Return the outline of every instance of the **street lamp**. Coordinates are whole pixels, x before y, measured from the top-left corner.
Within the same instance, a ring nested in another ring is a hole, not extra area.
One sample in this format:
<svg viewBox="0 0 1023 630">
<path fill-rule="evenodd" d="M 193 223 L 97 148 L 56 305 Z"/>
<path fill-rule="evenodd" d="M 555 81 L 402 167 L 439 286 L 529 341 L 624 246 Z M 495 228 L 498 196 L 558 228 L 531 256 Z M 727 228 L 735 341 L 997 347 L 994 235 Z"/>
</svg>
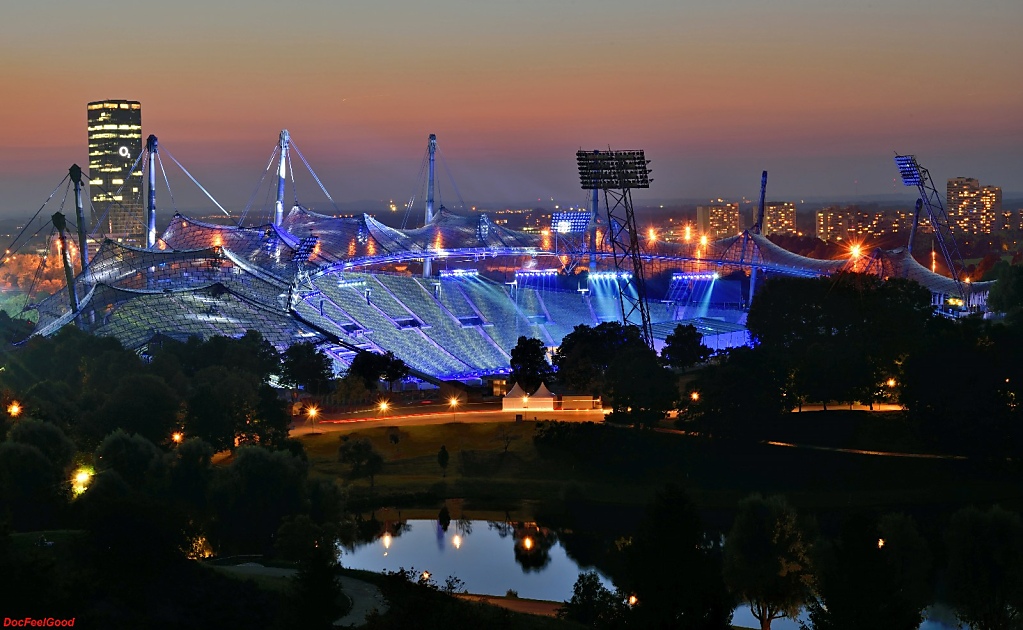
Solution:
<svg viewBox="0 0 1023 630">
<path fill-rule="evenodd" d="M 381 400 L 378 405 L 380 412 L 385 412 L 387 411 L 389 407 L 389 403 L 385 400 Z"/>
<path fill-rule="evenodd" d="M 319 410 L 316 406 L 312 406 L 307 409 L 307 415 L 310 425 L 314 426 L 317 418 L 319 414 Z"/>
<path fill-rule="evenodd" d="M 171 437 L 172 441 L 176 444 L 180 444 L 183 440 L 183 433 L 179 431 L 172 433 Z"/>
<path fill-rule="evenodd" d="M 459 399 L 456 397 L 451 397 L 449 400 L 449 404 L 451 408 L 452 412 L 452 418 L 454 422 L 456 418 L 456 409 L 459 404 Z"/>
<path fill-rule="evenodd" d="M 18 401 L 12 401 L 7 408 L 8 414 L 12 417 L 18 417 L 22 411 L 22 407 Z"/>
<path fill-rule="evenodd" d="M 695 402 L 699 401 L 700 395 L 698 391 L 692 391 L 690 395 L 691 400 Z"/>
</svg>

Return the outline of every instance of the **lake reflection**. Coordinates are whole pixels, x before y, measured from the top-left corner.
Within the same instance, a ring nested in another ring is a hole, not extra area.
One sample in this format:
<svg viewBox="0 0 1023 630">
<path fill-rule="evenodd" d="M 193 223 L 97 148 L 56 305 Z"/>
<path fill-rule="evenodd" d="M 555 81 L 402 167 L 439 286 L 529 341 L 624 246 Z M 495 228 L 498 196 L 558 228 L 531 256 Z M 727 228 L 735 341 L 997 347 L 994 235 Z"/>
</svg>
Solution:
<svg viewBox="0 0 1023 630">
<path fill-rule="evenodd" d="M 471 593 L 501 595 L 512 589 L 522 598 L 563 601 L 571 597 L 572 587 L 580 572 L 594 569 L 580 565 L 566 554 L 555 531 L 530 522 L 510 522 L 453 520 L 444 531 L 443 520 L 408 520 L 382 523 L 382 532 L 371 542 L 356 544 L 355 548 L 343 550 L 341 561 L 344 567 L 378 572 L 412 568 L 429 571 L 438 584 L 443 584 L 446 577 L 453 576 L 463 581 Z M 606 586 L 613 589 L 612 582 L 598 572 Z"/>
<path fill-rule="evenodd" d="M 463 581 L 467 590 L 475 594 L 505 595 L 508 590 L 514 590 L 523 598 L 557 601 L 565 601 L 571 598 L 573 586 L 580 572 L 594 569 L 607 588 L 614 590 L 614 585 L 607 577 L 592 567 L 581 565 L 567 554 L 554 530 L 529 522 L 484 521 L 463 519 L 452 520 L 442 512 L 438 520 L 369 521 L 364 523 L 362 534 L 366 541 L 342 552 L 341 562 L 344 567 L 378 572 L 414 568 L 419 571 L 429 571 L 436 583 L 443 586 L 446 577 L 453 576 Z M 932 612 L 919 630 L 949 630 L 956 627 L 949 613 L 939 609 Z M 745 605 L 735 611 L 732 623 L 742 627 L 755 628 L 760 626 Z M 772 622 L 772 630 L 799 630 L 799 621 L 783 619 Z"/>
</svg>

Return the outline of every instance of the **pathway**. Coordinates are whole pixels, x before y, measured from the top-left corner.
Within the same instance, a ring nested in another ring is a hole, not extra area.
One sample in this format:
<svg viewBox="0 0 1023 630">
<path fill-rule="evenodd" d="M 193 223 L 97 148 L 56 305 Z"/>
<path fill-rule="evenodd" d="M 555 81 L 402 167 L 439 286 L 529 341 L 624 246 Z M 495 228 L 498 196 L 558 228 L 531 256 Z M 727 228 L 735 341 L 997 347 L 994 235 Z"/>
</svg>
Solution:
<svg viewBox="0 0 1023 630">
<path fill-rule="evenodd" d="M 333 625 L 337 627 L 355 627 L 364 625 L 369 614 L 374 610 L 383 615 L 388 609 L 388 604 L 381 591 L 374 585 L 368 582 L 347 576 L 339 576 L 339 581 L 345 594 L 353 603 L 347 614 L 335 621 Z M 294 569 L 273 567 L 269 567 L 253 562 L 230 566 L 223 566 L 219 568 L 237 573 L 241 575 L 260 575 L 273 577 L 288 578 L 292 577 L 298 572 Z"/>
</svg>

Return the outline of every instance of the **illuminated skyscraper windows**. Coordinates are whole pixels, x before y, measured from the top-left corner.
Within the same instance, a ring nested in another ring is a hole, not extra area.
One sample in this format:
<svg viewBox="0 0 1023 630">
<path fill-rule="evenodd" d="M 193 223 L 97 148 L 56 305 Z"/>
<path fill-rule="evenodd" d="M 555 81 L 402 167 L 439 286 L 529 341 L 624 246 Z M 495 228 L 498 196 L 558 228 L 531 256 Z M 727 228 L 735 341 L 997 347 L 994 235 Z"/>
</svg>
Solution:
<svg viewBox="0 0 1023 630">
<path fill-rule="evenodd" d="M 98 234 L 125 241 L 140 241 L 145 232 L 142 187 L 142 165 L 140 161 L 133 172 L 131 169 L 142 150 L 141 105 L 138 101 L 118 100 L 106 100 L 88 103 L 87 109 L 90 191 L 93 208 L 93 224 Z"/>
</svg>

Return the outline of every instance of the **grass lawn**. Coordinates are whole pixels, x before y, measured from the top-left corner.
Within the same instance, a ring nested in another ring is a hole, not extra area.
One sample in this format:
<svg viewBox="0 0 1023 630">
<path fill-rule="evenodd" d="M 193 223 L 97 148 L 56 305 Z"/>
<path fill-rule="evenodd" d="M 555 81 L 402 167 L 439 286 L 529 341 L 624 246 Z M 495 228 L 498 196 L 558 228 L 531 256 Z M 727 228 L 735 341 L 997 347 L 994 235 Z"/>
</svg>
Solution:
<svg viewBox="0 0 1023 630">
<path fill-rule="evenodd" d="M 566 460 L 540 456 L 533 444 L 534 422 L 517 423 L 452 423 L 440 425 L 365 428 L 348 433 L 327 433 L 301 437 L 310 461 L 312 474 L 343 478 L 349 469 L 336 460 L 340 436 L 355 435 L 369 438 L 385 460 L 383 472 L 375 478 L 372 490 L 368 479 L 351 480 L 351 498 L 356 501 L 387 505 L 395 499 L 421 497 L 429 504 L 448 498 L 465 498 L 467 508 L 504 512 L 526 501 L 558 501 L 569 488 L 586 496 L 599 496 L 608 503 L 643 504 L 653 491 L 638 479 L 634 483 L 616 476 L 595 474 L 593 470 Z M 450 454 L 446 475 L 439 465 L 437 454 L 443 444 Z M 393 444 L 391 437 L 397 430 L 398 442 Z"/>
<path fill-rule="evenodd" d="M 383 506 L 434 508 L 446 500 L 459 499 L 474 517 L 482 511 L 509 512 L 513 518 L 535 516 L 537 504 L 564 504 L 566 498 L 628 507 L 645 505 L 662 484 L 671 481 L 686 487 L 696 502 L 708 510 L 731 510 L 737 501 L 753 492 L 785 494 L 798 507 L 823 510 L 872 509 L 945 509 L 959 505 L 1000 502 L 1020 506 L 1020 473 L 997 470 L 978 462 L 906 459 L 785 448 L 740 441 L 714 440 L 607 427 L 613 433 L 602 451 L 568 453 L 550 449 L 539 452 L 533 443 L 534 422 L 386 427 L 360 427 L 355 431 L 302 436 L 313 475 L 344 478 L 349 470 L 335 459 L 341 436 L 353 435 L 369 438 L 386 460 L 371 489 L 368 478 L 349 480 L 350 497 L 355 509 L 373 509 Z M 847 420 L 834 411 L 803 415 L 799 423 L 834 421 L 849 425 L 821 429 L 820 442 L 856 448 L 886 446 L 923 448 L 910 427 L 897 426 L 889 431 L 878 424 L 897 420 L 870 417 Z M 451 456 L 445 477 L 438 463 L 437 453 L 444 444 Z M 804 432 L 797 429 L 789 437 L 794 438 Z M 397 444 L 391 440 L 397 430 Z"/>
</svg>

